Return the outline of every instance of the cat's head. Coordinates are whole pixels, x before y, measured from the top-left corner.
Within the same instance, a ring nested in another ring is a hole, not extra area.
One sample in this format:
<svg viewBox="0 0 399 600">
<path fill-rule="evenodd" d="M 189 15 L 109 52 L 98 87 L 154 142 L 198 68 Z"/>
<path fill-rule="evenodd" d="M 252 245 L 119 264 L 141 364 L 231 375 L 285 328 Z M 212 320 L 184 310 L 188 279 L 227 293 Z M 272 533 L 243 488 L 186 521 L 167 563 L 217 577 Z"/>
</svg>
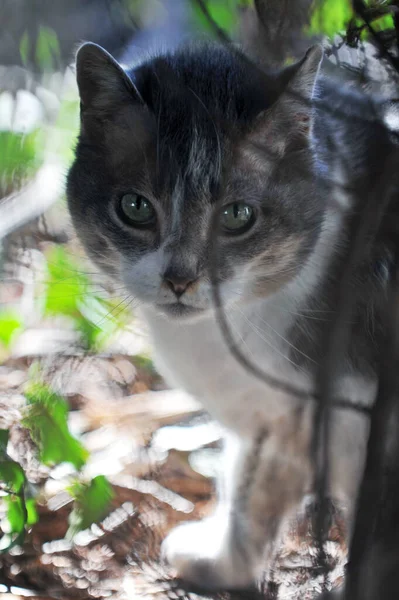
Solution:
<svg viewBox="0 0 399 600">
<path fill-rule="evenodd" d="M 217 259 L 217 275 L 223 302 L 229 304 L 249 297 L 269 295 L 295 276 L 314 245 L 320 228 L 323 209 L 312 177 L 313 155 L 311 139 L 312 99 L 322 51 L 316 47 L 310 50 L 301 62 L 273 75 L 264 74 L 237 51 L 213 44 L 186 47 L 174 53 L 150 59 L 127 72 L 104 50 L 93 44 L 84 44 L 77 54 L 77 77 L 81 103 L 81 130 L 74 163 L 68 177 L 68 201 L 75 228 L 91 257 L 117 280 L 141 303 L 152 306 L 165 315 L 177 317 L 203 314 L 213 307 L 209 268 L 211 259 Z M 209 243 L 210 222 L 218 223 L 212 248 Z"/>
</svg>

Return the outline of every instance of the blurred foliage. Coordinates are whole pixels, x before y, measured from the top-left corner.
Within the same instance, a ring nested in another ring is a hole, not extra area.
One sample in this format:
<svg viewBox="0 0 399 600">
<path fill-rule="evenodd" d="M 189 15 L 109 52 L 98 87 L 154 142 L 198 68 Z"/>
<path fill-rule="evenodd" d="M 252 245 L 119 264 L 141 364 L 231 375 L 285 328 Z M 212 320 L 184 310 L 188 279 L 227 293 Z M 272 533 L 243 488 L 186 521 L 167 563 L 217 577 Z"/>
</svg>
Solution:
<svg viewBox="0 0 399 600">
<path fill-rule="evenodd" d="M 43 286 L 39 286 L 40 302 L 43 307 L 44 315 L 49 317 L 62 316 L 69 318 L 74 328 L 79 334 L 81 348 L 87 352 L 98 353 L 106 346 L 112 335 L 129 324 L 132 318 L 127 306 L 122 299 L 114 297 L 108 298 L 100 285 L 93 283 L 81 260 L 76 259 L 65 246 L 50 246 L 46 253 L 48 275 Z M 9 356 L 12 351 L 12 347 L 17 338 L 25 329 L 24 320 L 17 310 L 12 308 L 2 308 L 0 312 L 0 340 L 1 358 Z"/>
<path fill-rule="evenodd" d="M 28 64 L 29 47 L 30 43 L 30 37 L 27 31 L 22 35 L 20 42 L 20 53 L 22 61 L 22 62 L 26 67 Z"/>
<path fill-rule="evenodd" d="M 0 430 L 0 487 L 3 498 L 2 502 L 4 509 L 4 515 L 0 523 L 3 535 L 0 539 L 0 552 L 8 550 L 22 541 L 24 533 L 25 527 L 28 521 L 28 512 L 25 503 L 25 497 L 24 490 L 26 482 L 26 478 L 22 467 L 16 462 L 11 459 L 7 453 L 7 449 L 9 434 L 8 430 Z"/>
<path fill-rule="evenodd" d="M 87 451 L 77 439 L 71 435 L 68 426 L 68 405 L 64 399 L 40 381 L 38 368 L 34 368 L 31 382 L 25 392 L 27 403 L 21 423 L 28 431 L 38 450 L 38 456 L 42 463 L 49 466 L 54 466 L 64 463 L 71 463 L 79 472 L 86 462 L 89 455 Z M 7 452 L 10 433 L 6 430 L 0 430 L 0 488 L 3 517 L 0 522 L 0 527 L 3 534 L 0 538 L 0 552 L 8 551 L 13 547 L 22 543 L 27 529 L 37 522 L 36 498 L 32 494 L 32 489 L 20 464 L 10 458 Z M 113 494 L 111 486 L 104 476 L 98 476 L 89 481 L 79 481 L 76 477 L 68 490 L 74 502 L 69 521 L 70 526 L 67 535 L 70 539 L 80 530 L 88 528 L 93 523 L 100 521 L 107 515 Z"/>
<path fill-rule="evenodd" d="M 345 32 L 350 23 L 356 27 L 361 27 L 364 23 L 359 19 L 354 17 L 354 13 L 352 5 L 352 0 L 315 0 L 312 11 L 311 22 L 305 33 L 312 35 L 324 34 L 332 39 L 336 34 Z M 376 31 L 381 31 L 394 28 L 392 13 L 387 12 L 373 21 L 373 26 Z M 365 5 L 371 9 L 370 16 L 373 9 L 388 9 L 390 4 L 389 0 L 366 0 Z M 365 28 L 361 33 L 361 37 L 367 37 L 368 33 Z"/>
<path fill-rule="evenodd" d="M 43 159 L 43 132 L 37 129 L 26 134 L 10 131 L 0 131 L 0 196 L 8 194 L 11 190 L 19 187 L 25 181 L 32 176 L 42 163 Z"/>
<path fill-rule="evenodd" d="M 95 477 L 89 482 L 75 481 L 68 489 L 69 494 L 74 498 L 74 507 L 69 516 L 69 528 L 66 535 L 67 538 L 72 538 L 79 531 L 89 528 L 92 524 L 101 522 L 107 514 L 109 509 L 109 505 L 113 497 L 113 491 L 105 476 L 100 475 Z"/>
<path fill-rule="evenodd" d="M 1 527 L 4 533 L 4 534 L 0 539 L 0 552 L 8 551 L 16 545 L 21 544 L 23 540 L 25 531 L 25 527 L 27 524 L 27 513 L 23 499 L 19 496 L 8 494 L 3 501 L 6 509 L 6 515 L 1 522 Z"/>
<path fill-rule="evenodd" d="M 45 306 L 45 312 L 48 314 L 63 314 L 74 318 L 79 317 L 79 305 L 83 295 L 87 292 L 89 285 L 89 277 L 73 259 L 65 248 L 59 246 L 51 248 L 47 255 L 48 275 Z"/>
<path fill-rule="evenodd" d="M 30 60 L 34 60 L 34 64 L 38 65 L 44 71 L 51 71 L 56 69 L 60 63 L 60 46 L 56 32 L 52 29 L 41 24 L 37 35 L 33 40 L 26 30 L 20 39 L 20 54 L 23 65 L 29 68 L 30 64 Z"/>
<path fill-rule="evenodd" d="M 37 446 L 40 460 L 43 464 L 51 466 L 65 462 L 72 463 L 78 470 L 85 464 L 88 454 L 82 445 L 70 433 L 68 427 L 68 406 L 65 400 L 41 382 L 36 381 L 31 383 L 25 393 L 28 404 L 21 424 L 28 429 L 32 438 Z"/>
<path fill-rule="evenodd" d="M 18 314 L 16 310 L 6 310 L 0 311 L 0 342 L 5 348 L 9 348 L 17 333 L 21 331 L 23 327 L 23 322 L 22 318 Z"/>
<path fill-rule="evenodd" d="M 307 33 L 311 35 L 316 35 L 322 33 L 330 37 L 332 37 L 339 32 L 345 31 L 348 24 L 353 15 L 351 0 L 323 0 L 325 1 L 315 0 L 311 20 Z"/>
<path fill-rule="evenodd" d="M 5 459 L 0 462 L 0 474 L 1 480 L 6 486 L 8 490 L 14 493 L 18 494 L 23 486 L 25 479 L 24 473 L 22 469 L 19 464 L 13 461 Z"/>
<path fill-rule="evenodd" d="M 15 546 L 22 543 L 25 535 L 25 528 L 28 528 L 36 523 L 38 518 L 35 499 L 31 498 L 25 498 L 24 495 L 17 495 L 10 492 L 3 500 L 6 511 L 6 515 L 1 523 L 1 528 L 5 533 L 0 539 L 0 553 L 8 551 Z"/>
<path fill-rule="evenodd" d="M 362 28 L 363 24 L 362 19 L 355 18 L 351 0 L 314 0 L 311 11 L 311 20 L 309 26 L 305 29 L 305 34 L 310 36 L 322 34 L 332 38 L 339 33 L 344 33 L 350 23 L 355 27 L 361 27 L 360 37 L 364 38 L 368 36 L 367 28 Z M 215 24 L 229 34 L 234 34 L 239 22 L 239 11 L 240 7 L 253 5 L 253 0 L 204 0 L 204 5 Z M 365 0 L 365 5 L 370 9 L 370 16 L 373 20 L 373 26 L 376 31 L 381 31 L 394 28 L 392 13 L 390 9 L 391 2 L 387 0 Z M 200 28 L 212 32 L 213 28 L 196 0 L 191 0 L 196 24 Z M 384 14 L 378 14 L 378 17 L 374 19 L 376 12 Z"/>
<path fill-rule="evenodd" d="M 239 11 L 240 7 L 248 6 L 253 4 L 253 0 L 207 0 L 204 3 L 209 15 L 217 26 L 224 30 L 226 33 L 233 34 L 238 26 L 239 20 Z M 194 0 L 192 3 L 194 17 L 196 24 L 199 28 L 213 33 L 213 29 L 198 3 Z"/>
<path fill-rule="evenodd" d="M 230 33 L 234 31 L 237 23 L 236 13 L 238 2 L 237 0 L 228 0 L 224 1 L 214 0 L 211 2 L 207 2 L 206 5 L 210 16 L 217 25 L 226 31 Z M 212 30 L 208 20 L 202 11 L 199 5 L 194 2 L 193 6 L 196 23 L 202 28 L 206 30 Z"/>
<path fill-rule="evenodd" d="M 64 248 L 60 246 L 51 249 L 47 254 L 49 277 L 48 275 L 45 305 L 45 313 L 51 315 L 62 315 L 70 317 L 74 323 L 81 336 L 81 342 L 86 351 L 99 351 L 113 333 L 127 324 L 131 317 L 121 301 L 116 299 L 106 299 L 96 292 L 96 288 L 87 273 L 82 269 L 82 265 Z"/>
<path fill-rule="evenodd" d="M 36 63 L 40 65 L 43 70 L 53 70 L 58 66 L 60 57 L 60 49 L 57 35 L 53 29 L 41 25 L 40 27 L 35 50 Z"/>
<path fill-rule="evenodd" d="M 79 332 L 84 350 L 92 352 L 100 350 L 111 334 L 124 325 L 129 317 L 119 301 L 103 299 L 95 290 L 89 276 L 82 268 L 81 264 L 64 246 L 50 247 L 47 253 L 48 276 L 44 290 L 44 315 L 53 316 L 61 315 L 70 318 Z M 68 405 L 66 400 L 41 381 L 38 369 L 33 365 L 30 376 L 31 380 L 24 392 L 27 403 L 21 422 L 22 427 L 26 428 L 37 447 L 38 457 L 42 464 L 52 467 L 64 463 L 70 463 L 79 472 L 88 460 L 88 453 L 81 443 L 70 433 L 68 425 Z M 22 543 L 26 530 L 37 521 L 36 500 L 30 495 L 32 486 L 28 482 L 21 466 L 7 455 L 8 431 L 2 430 L 0 434 L 0 487 L 3 518 L 0 523 L 2 534 L 0 538 L 0 552 L 8 551 L 13 547 Z M 99 476 L 90 481 L 81 483 L 76 479 L 70 488 L 70 493 L 74 500 L 74 506 L 70 517 L 69 538 L 106 515 L 113 492 L 105 477 Z M 24 329 L 23 321 L 14 310 L 0 311 L 0 341 L 5 348 L 9 348 L 17 335 Z"/>
</svg>

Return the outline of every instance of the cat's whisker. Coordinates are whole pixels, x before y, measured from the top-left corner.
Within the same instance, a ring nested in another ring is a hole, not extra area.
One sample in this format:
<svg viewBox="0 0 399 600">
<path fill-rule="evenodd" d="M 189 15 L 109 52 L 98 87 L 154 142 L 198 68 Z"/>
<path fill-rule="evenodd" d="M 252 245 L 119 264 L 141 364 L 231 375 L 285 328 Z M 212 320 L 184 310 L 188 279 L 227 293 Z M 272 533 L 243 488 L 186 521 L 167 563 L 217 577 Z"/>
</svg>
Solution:
<svg viewBox="0 0 399 600">
<path fill-rule="evenodd" d="M 87 292 L 80 292 L 68 294 L 64 294 L 60 295 L 56 294 L 52 295 L 53 294 L 47 295 L 46 294 L 46 299 L 51 300 L 58 300 L 56 299 L 62 300 L 68 298 L 86 298 L 90 296 L 90 292 L 85 291 Z"/>
<path fill-rule="evenodd" d="M 110 320 L 112 319 L 114 320 L 125 310 L 130 307 L 135 298 L 129 294 L 124 298 L 114 307 L 104 315 L 100 321 L 96 325 L 99 329 L 106 319 Z M 118 312 L 118 308 L 120 309 Z"/>
<path fill-rule="evenodd" d="M 235 329 L 232 327 L 230 328 L 233 333 L 238 335 L 239 339 L 248 351 L 252 358 L 253 359 L 255 359 L 254 353 L 245 340 L 243 336 L 239 331 L 238 326 L 236 326 Z M 225 314 L 226 318 L 229 323 L 235 325 L 232 318 L 231 313 L 230 315 L 226 313 Z"/>
<path fill-rule="evenodd" d="M 313 313 L 334 314 L 334 311 L 330 310 L 316 309 L 302 309 L 301 311 L 297 311 L 285 308 L 282 306 L 277 306 L 278 311 L 295 316 L 310 320 L 321 321 L 326 322 L 330 320 L 325 318 L 324 318 L 313 315 Z M 312 314 L 306 314 L 310 312 Z"/>
<path fill-rule="evenodd" d="M 246 316 L 244 312 L 240 310 L 243 317 L 251 328 L 272 350 L 278 354 L 287 361 L 296 367 L 299 371 L 305 371 L 300 367 L 292 360 L 272 343 L 270 339 L 265 337 L 265 332 L 258 327 Z"/>
<path fill-rule="evenodd" d="M 279 311 L 295 316 L 301 317 L 308 320 L 322 321 L 326 322 L 331 319 L 324 319 L 315 315 L 315 313 L 320 314 L 330 315 L 335 314 L 336 311 L 332 310 L 312 308 L 302 308 L 301 311 L 296 311 L 288 309 L 278 305 L 277 307 Z M 235 296 L 239 299 L 245 298 L 246 294 L 243 290 L 239 290 L 233 289 L 229 293 Z M 238 285 L 242 284 L 246 285 L 249 283 L 247 277 L 242 279 L 235 279 Z M 279 284 L 280 282 L 271 278 L 270 280 L 272 283 Z"/>
<path fill-rule="evenodd" d="M 126 311 L 132 307 L 134 308 L 137 306 L 137 302 L 135 298 L 131 295 L 129 301 L 127 298 L 123 300 L 120 310 L 115 313 L 113 311 L 111 314 L 111 318 L 116 319 L 118 319 L 119 315 Z"/>
<path fill-rule="evenodd" d="M 264 319 L 259 315 L 253 315 L 255 316 L 271 330 L 276 335 L 289 346 L 294 350 L 303 356 L 310 361 L 315 364 L 319 364 L 317 362 L 310 357 L 305 353 L 300 350 L 274 328 Z M 258 330 L 262 331 L 260 328 Z M 258 327 L 255 325 L 254 323 L 255 327 Z"/>
</svg>

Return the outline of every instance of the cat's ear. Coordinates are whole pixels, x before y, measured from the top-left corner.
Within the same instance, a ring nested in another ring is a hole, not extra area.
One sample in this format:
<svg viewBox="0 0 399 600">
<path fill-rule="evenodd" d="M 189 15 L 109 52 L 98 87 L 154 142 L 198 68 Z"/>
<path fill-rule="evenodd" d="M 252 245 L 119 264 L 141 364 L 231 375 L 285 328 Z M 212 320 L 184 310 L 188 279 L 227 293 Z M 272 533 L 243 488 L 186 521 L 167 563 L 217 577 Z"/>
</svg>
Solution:
<svg viewBox="0 0 399 600">
<path fill-rule="evenodd" d="M 295 146 L 308 143 L 310 137 L 314 106 L 313 102 L 316 82 L 323 57 L 323 50 L 318 44 L 310 48 L 302 60 L 284 70 L 281 75 L 281 83 L 283 90 L 279 97 L 272 107 L 259 115 L 250 137 L 258 144 L 266 144 L 272 147 L 277 155 L 282 155 L 288 146 L 294 141 Z"/>
<path fill-rule="evenodd" d="M 310 112 L 312 99 L 314 95 L 316 81 L 318 76 L 323 56 L 323 51 L 321 45 L 313 45 L 307 52 L 302 60 L 287 69 L 283 77 L 288 81 L 287 86 L 282 95 L 279 101 L 288 104 L 292 103 L 292 108 L 296 111 L 300 108 L 305 111 Z"/>
<path fill-rule="evenodd" d="M 143 101 L 137 89 L 130 78 L 119 64 L 108 52 L 98 45 L 89 42 L 82 45 L 79 49 L 76 56 L 76 68 L 77 80 L 80 97 L 82 114 L 86 112 L 101 117 L 113 112 L 122 104 L 138 102 L 143 105 Z"/>
</svg>

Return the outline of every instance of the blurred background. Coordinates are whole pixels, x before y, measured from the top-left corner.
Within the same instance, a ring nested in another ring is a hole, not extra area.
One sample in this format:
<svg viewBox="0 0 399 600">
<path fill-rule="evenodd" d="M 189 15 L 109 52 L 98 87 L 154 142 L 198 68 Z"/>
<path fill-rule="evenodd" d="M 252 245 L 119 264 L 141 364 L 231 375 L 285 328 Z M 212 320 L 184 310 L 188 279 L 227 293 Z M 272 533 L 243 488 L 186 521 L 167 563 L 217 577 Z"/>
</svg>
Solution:
<svg viewBox="0 0 399 600">
<path fill-rule="evenodd" d="M 86 260 L 71 229 L 65 203 L 64 184 L 79 126 L 79 104 L 73 66 L 75 50 L 82 41 L 96 41 L 123 63 L 139 59 L 142 54 L 160 47 L 169 48 L 194 37 L 226 37 L 243 43 L 249 55 L 276 66 L 287 56 L 293 62 L 315 39 L 325 44 L 327 58 L 323 68 L 342 79 L 390 94 L 396 85 L 388 66 L 382 65 L 362 20 L 355 16 L 350 0 L 258 2 L 258 17 L 251 0 L 0 0 L 0 560 L 0 592 L 9 600 L 18 596 L 77 598 L 188 597 L 158 563 L 159 542 L 174 522 L 205 515 L 212 507 L 213 479 L 218 467 L 220 431 L 195 401 L 176 390 L 168 390 L 153 368 L 146 332 L 124 297 L 118 297 L 110 283 Z M 262 592 L 262 598 L 314 598 L 324 585 L 314 566 L 313 529 L 305 517 L 292 523 L 288 544 L 284 544 Z M 331 531 L 328 559 L 330 568 L 329 587 L 342 582 L 345 551 L 343 525 L 337 513 Z M 393 2 L 366 2 L 376 31 L 382 32 L 388 44 L 395 29 Z M 278 18 L 268 19 L 273 10 Z"/>
</svg>

